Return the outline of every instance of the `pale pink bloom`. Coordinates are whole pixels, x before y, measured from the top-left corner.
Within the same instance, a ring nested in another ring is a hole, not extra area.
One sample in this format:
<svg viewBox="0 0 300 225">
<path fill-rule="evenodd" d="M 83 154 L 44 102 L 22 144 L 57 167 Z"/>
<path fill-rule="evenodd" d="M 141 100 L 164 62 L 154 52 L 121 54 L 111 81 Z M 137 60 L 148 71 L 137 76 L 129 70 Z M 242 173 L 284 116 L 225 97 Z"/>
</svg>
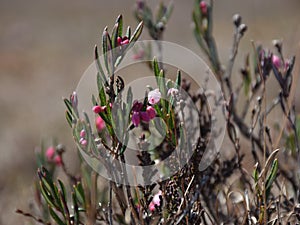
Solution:
<svg viewBox="0 0 300 225">
<path fill-rule="evenodd" d="M 96 122 L 96 127 L 98 131 L 99 132 L 100 132 L 104 129 L 105 125 L 105 123 L 103 119 L 99 116 L 96 118 L 95 124 Z"/>
<path fill-rule="evenodd" d="M 54 147 L 50 146 L 52 147 L 50 147 L 47 149 L 45 154 L 48 161 L 51 161 L 52 160 L 54 156 L 56 151 Z"/>
<path fill-rule="evenodd" d="M 170 95 L 174 97 L 175 96 L 178 94 L 178 89 L 174 88 L 170 88 L 167 93 L 167 95 Z"/>
<path fill-rule="evenodd" d="M 148 93 L 148 102 L 152 105 L 153 105 L 159 102 L 161 97 L 161 93 L 160 93 L 159 89 L 155 89 L 151 91 Z"/>
<path fill-rule="evenodd" d="M 83 128 L 80 132 L 80 137 L 83 138 L 85 137 L 86 133 L 86 132 Z"/>
<path fill-rule="evenodd" d="M 79 142 L 82 146 L 87 146 L 87 140 L 83 138 L 81 138 Z"/>
<path fill-rule="evenodd" d="M 149 210 L 153 212 L 155 209 L 155 205 L 160 206 L 160 196 L 162 195 L 162 191 L 161 190 L 156 194 L 155 194 L 150 204 L 149 205 Z"/>
</svg>

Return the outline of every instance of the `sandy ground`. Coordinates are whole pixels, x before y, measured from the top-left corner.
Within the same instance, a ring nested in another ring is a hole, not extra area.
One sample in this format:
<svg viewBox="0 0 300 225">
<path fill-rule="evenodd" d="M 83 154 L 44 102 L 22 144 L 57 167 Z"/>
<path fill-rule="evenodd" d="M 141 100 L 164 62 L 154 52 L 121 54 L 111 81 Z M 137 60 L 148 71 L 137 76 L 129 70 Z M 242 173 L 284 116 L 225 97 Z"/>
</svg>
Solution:
<svg viewBox="0 0 300 225">
<path fill-rule="evenodd" d="M 54 137 L 68 146 L 67 151 L 68 166 L 71 171 L 75 171 L 77 166 L 73 162 L 76 155 L 70 131 L 64 117 L 65 108 L 61 99 L 73 91 L 86 68 L 92 62 L 94 45 L 100 43 L 100 36 L 105 25 L 111 27 L 117 15 L 121 13 L 125 18 L 125 24 L 134 27 L 136 23 L 132 14 L 134 0 L 115 0 L 105 1 L 101 0 L 45 1 L 29 0 L 25 1 L 9 0 L 0 0 L 0 7 L 0 144 L 0 224 L 20 224 L 25 219 L 13 213 L 16 208 L 27 209 L 33 193 L 31 183 L 34 178 L 35 169 L 34 150 L 43 140 L 49 141 Z M 299 16 L 300 2 L 296 0 L 282 0 L 250 1 L 229 0 L 225 1 L 216 1 L 214 31 L 220 51 L 221 59 L 226 60 L 230 49 L 232 33 L 231 16 L 238 11 L 243 17 L 244 22 L 249 25 L 249 31 L 241 44 L 241 53 L 245 50 L 251 51 L 250 40 L 260 41 L 270 47 L 272 38 L 281 38 L 286 42 L 285 51 L 288 55 L 295 54 L 296 50 L 296 44 L 300 41 Z M 191 32 L 191 13 L 193 1 L 185 1 L 175 0 L 175 10 L 166 32 L 165 40 L 177 43 L 191 49 L 198 54 L 201 54 Z M 159 1 L 149 1 L 154 7 Z M 245 55 L 238 55 L 241 60 Z M 143 38 L 148 37 L 145 31 Z"/>
</svg>

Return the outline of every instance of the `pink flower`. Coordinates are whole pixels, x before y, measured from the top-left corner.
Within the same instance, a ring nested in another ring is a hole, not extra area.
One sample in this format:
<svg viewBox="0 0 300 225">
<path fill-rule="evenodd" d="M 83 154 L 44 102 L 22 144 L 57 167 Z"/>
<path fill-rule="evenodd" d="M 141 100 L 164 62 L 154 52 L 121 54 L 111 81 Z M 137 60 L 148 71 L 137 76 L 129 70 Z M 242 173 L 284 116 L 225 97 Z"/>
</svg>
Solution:
<svg viewBox="0 0 300 225">
<path fill-rule="evenodd" d="M 152 105 L 153 105 L 159 102 L 161 97 L 161 94 L 159 90 L 157 89 L 153 90 L 148 93 L 148 102 Z"/>
<path fill-rule="evenodd" d="M 148 106 L 146 110 L 146 112 L 147 112 L 150 119 L 150 120 L 154 118 L 155 118 L 156 114 L 156 110 L 151 106 Z"/>
<path fill-rule="evenodd" d="M 61 166 L 63 164 L 62 157 L 60 155 L 56 155 L 54 159 L 54 163 L 58 166 Z"/>
<path fill-rule="evenodd" d="M 118 45 L 120 46 L 129 44 L 129 40 L 128 40 L 127 36 L 122 37 L 124 38 L 120 37 L 118 37 L 117 40 Z"/>
<path fill-rule="evenodd" d="M 86 146 L 87 144 L 87 140 L 83 138 L 81 138 L 79 142 L 82 146 Z"/>
<path fill-rule="evenodd" d="M 156 194 L 155 194 L 152 200 L 152 201 L 149 205 L 149 210 L 153 212 L 155 209 L 155 205 L 160 206 L 160 196 L 162 195 L 162 191 L 160 191 Z"/>
<path fill-rule="evenodd" d="M 93 106 L 92 111 L 93 109 L 93 112 L 98 114 L 99 113 L 103 111 L 103 108 L 101 106 L 95 105 L 97 106 Z"/>
<path fill-rule="evenodd" d="M 135 111 L 136 112 L 133 112 L 132 118 L 132 122 L 136 128 L 140 123 L 140 113 Z"/>
<path fill-rule="evenodd" d="M 280 57 L 276 56 L 278 55 L 273 55 L 272 58 L 272 62 L 274 66 L 278 69 L 281 67 L 281 61 Z"/>
<path fill-rule="evenodd" d="M 100 132 L 104 129 L 105 125 L 105 123 L 103 119 L 99 116 L 96 118 L 95 124 L 96 122 L 96 127 L 98 132 Z"/>
<path fill-rule="evenodd" d="M 148 112 L 144 111 L 140 112 L 140 117 L 142 121 L 148 123 L 150 120 L 150 116 L 149 118 Z"/>
<path fill-rule="evenodd" d="M 205 1 L 201 1 L 200 4 L 200 8 L 203 15 L 206 15 L 207 13 L 207 3 Z"/>
<path fill-rule="evenodd" d="M 167 93 L 167 95 L 170 95 L 174 97 L 175 96 L 178 94 L 178 89 L 174 88 L 170 88 Z"/>
<path fill-rule="evenodd" d="M 52 160 L 54 156 L 56 151 L 54 147 L 50 146 L 52 147 L 50 147 L 47 149 L 45 154 L 48 161 L 51 161 Z"/>
<path fill-rule="evenodd" d="M 80 132 L 80 137 L 83 138 L 85 137 L 86 133 L 86 132 L 83 128 Z"/>
</svg>

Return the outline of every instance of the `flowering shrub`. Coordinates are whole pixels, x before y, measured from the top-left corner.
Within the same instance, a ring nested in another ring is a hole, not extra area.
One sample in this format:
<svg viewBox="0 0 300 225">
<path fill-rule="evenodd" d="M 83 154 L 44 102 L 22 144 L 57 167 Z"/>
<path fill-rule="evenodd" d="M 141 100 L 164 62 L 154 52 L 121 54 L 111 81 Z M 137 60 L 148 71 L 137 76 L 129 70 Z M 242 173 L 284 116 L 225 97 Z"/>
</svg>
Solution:
<svg viewBox="0 0 300 225">
<path fill-rule="evenodd" d="M 67 108 L 66 116 L 79 152 L 81 168 L 81 176 L 75 176 L 69 173 L 64 163 L 64 148 L 61 144 L 55 147 L 51 146 L 37 153 L 38 169 L 38 181 L 36 185 L 36 200 L 39 210 L 34 213 L 28 213 L 18 209 L 17 212 L 31 218 L 37 223 L 48 224 L 228 224 L 295 224 L 300 222 L 299 175 L 299 144 L 300 122 L 292 103 L 295 80 L 293 73 L 295 57 L 288 59 L 282 54 L 282 42 L 274 41 L 274 52 L 253 43 L 254 52 L 252 63 L 248 54 L 240 71 L 241 81 L 238 87 L 234 86 L 232 72 L 239 44 L 248 29 L 242 22 L 242 17 L 236 13 L 233 18 L 233 24 L 235 29 L 232 50 L 226 69 L 222 66 L 212 31 L 213 21 L 212 13 L 214 1 L 196 0 L 193 12 L 194 32 L 196 40 L 207 57 L 213 72 L 219 83 L 221 92 L 208 89 L 207 85 L 212 77 L 208 76 L 203 86 L 192 88 L 191 77 L 184 77 L 179 69 L 174 80 L 167 78 L 161 41 L 168 21 L 171 15 L 173 6 L 161 4 L 155 18 L 151 10 L 144 1 L 138 0 L 136 6 L 135 15 L 139 23 L 133 33 L 129 26 L 125 32 L 122 15 L 118 17 L 111 33 L 105 27 L 102 36 L 102 55 L 95 46 L 95 60 L 97 91 L 91 98 L 93 120 L 87 112 L 81 112 L 78 99 L 79 93 L 73 92 L 69 99 L 64 99 Z M 126 55 L 135 45 L 145 26 L 158 48 L 158 55 L 153 55 L 152 49 L 145 46 L 132 57 L 136 60 L 152 58 L 149 67 L 153 72 L 156 86 L 146 86 L 143 99 L 134 99 L 132 87 L 124 91 L 127 86 L 118 69 Z M 222 134 L 213 128 L 219 121 L 214 108 L 221 108 L 226 122 L 218 125 L 226 131 L 232 146 L 222 146 L 234 153 L 230 159 L 223 159 L 219 156 L 217 146 L 213 141 Z M 279 107 L 286 120 L 279 129 L 276 143 L 266 118 L 275 107 Z M 278 81 L 280 89 L 278 94 L 270 103 L 266 97 L 266 84 L 270 79 Z M 243 160 L 246 153 L 251 154 L 255 162 L 253 171 L 247 171 L 243 166 Z M 134 153 L 139 164 L 129 168 L 128 163 L 132 146 L 136 146 L 139 151 Z M 65 182 L 57 180 L 55 171 L 59 169 L 63 170 L 69 179 Z M 248 149 L 241 151 L 240 134 L 249 142 Z M 242 108 L 238 111 L 237 103 L 242 92 L 246 100 Z M 100 176 L 103 172 L 108 180 L 99 185 Z M 283 166 L 287 159 L 292 169 Z"/>
</svg>

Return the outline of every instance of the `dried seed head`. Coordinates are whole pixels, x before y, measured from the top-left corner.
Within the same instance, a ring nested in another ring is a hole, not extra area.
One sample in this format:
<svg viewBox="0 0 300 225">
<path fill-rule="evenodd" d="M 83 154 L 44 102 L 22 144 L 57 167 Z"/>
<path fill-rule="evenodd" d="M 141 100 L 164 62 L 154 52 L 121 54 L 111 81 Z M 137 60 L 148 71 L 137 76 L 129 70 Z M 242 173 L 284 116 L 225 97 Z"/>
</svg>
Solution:
<svg viewBox="0 0 300 225">
<path fill-rule="evenodd" d="M 239 14 L 235 14 L 233 17 L 233 22 L 236 27 L 239 27 L 241 23 L 242 19 L 242 18 Z"/>
<path fill-rule="evenodd" d="M 244 34 L 247 30 L 247 26 L 244 24 L 240 24 L 238 28 L 239 33 L 243 36 Z"/>
</svg>

